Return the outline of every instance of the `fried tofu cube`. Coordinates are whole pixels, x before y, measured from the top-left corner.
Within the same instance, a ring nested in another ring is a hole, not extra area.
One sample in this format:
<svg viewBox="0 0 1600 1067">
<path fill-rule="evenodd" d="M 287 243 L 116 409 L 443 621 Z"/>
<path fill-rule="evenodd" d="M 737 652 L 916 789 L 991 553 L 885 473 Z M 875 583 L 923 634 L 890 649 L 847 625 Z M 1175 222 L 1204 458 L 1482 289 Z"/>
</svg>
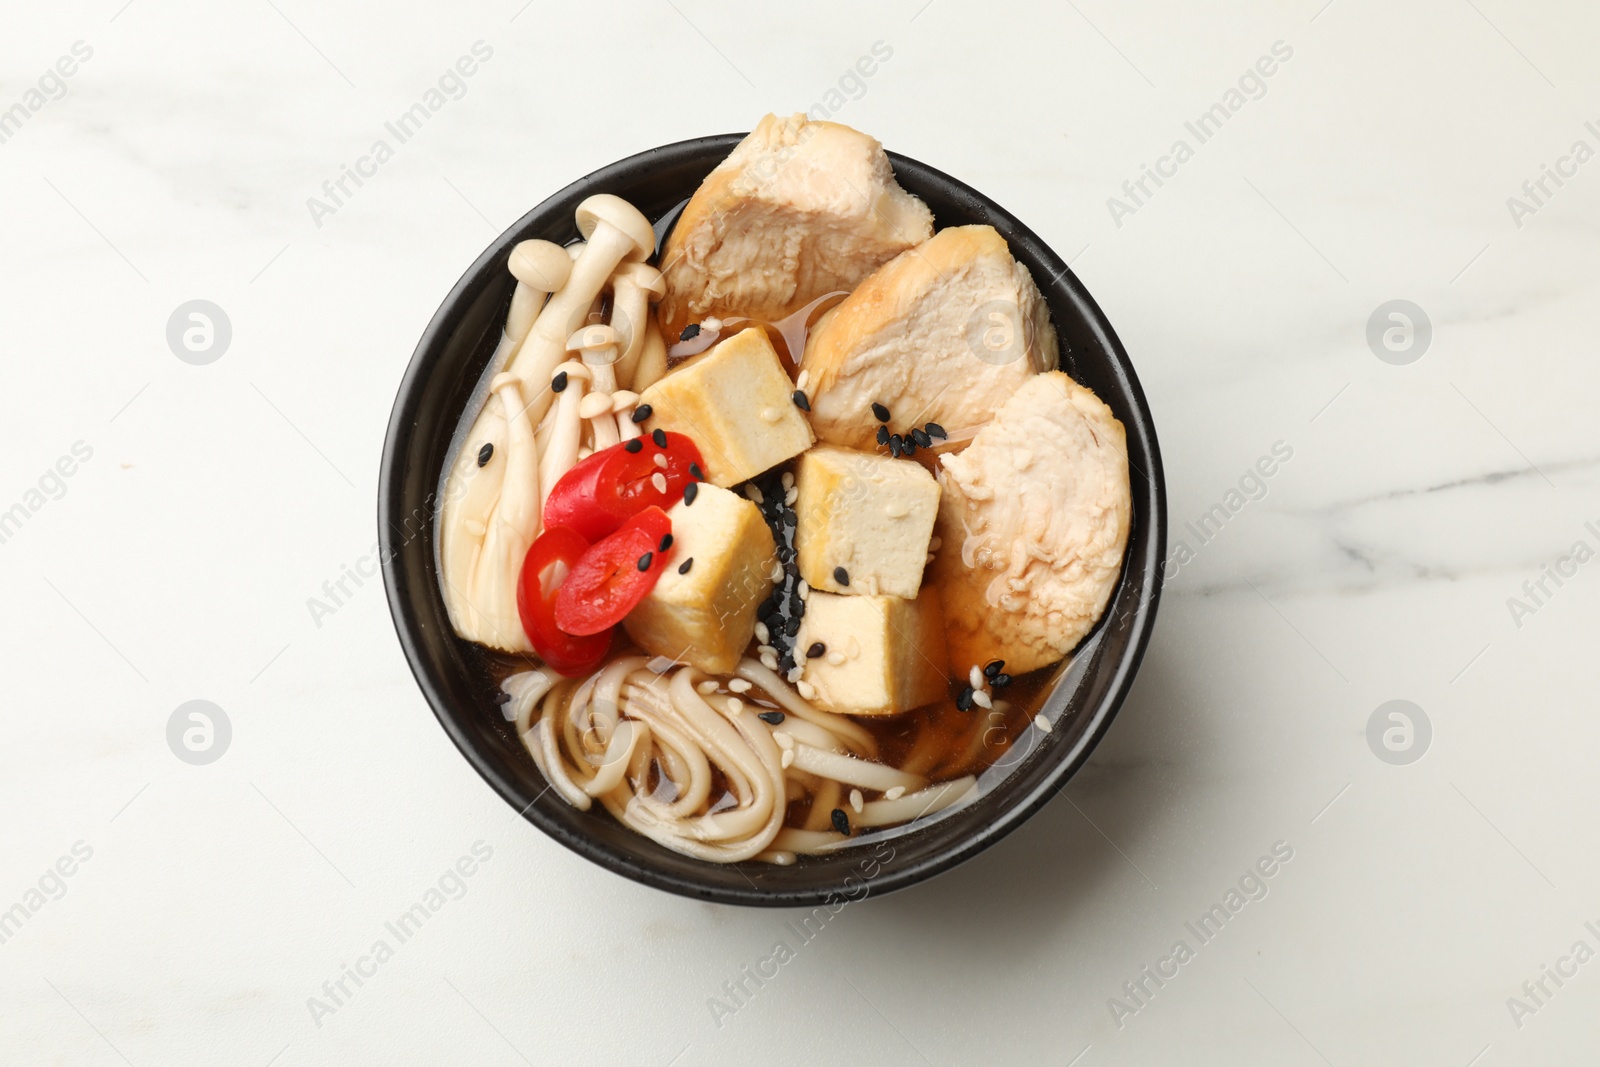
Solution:
<svg viewBox="0 0 1600 1067">
<path fill-rule="evenodd" d="M 633 641 L 648 653 L 673 658 L 713 674 L 731 674 L 752 639 L 758 605 L 771 594 L 777 552 L 772 534 L 756 505 L 731 491 L 700 482 L 691 503 L 682 500 L 667 512 L 672 523 L 673 553 L 654 589 L 624 618 L 624 627 Z"/>
<path fill-rule="evenodd" d="M 822 444 L 803 454 L 796 475 L 797 551 L 800 574 L 813 589 L 830 592 L 888 595 L 910 599 L 918 596 L 940 499 L 939 483 L 917 462 Z"/>
<path fill-rule="evenodd" d="M 889 715 L 909 711 L 934 702 L 947 694 L 946 656 L 942 614 L 937 589 L 930 585 L 914 600 L 891 596 L 847 596 L 816 592 L 809 595 L 803 620 L 796 638 L 796 656 L 803 669 L 802 679 L 815 690 L 814 703 L 837 713 L 857 715 Z M 810 656 L 817 644 L 823 645 L 817 656 Z"/>
<path fill-rule="evenodd" d="M 641 402 L 653 408 L 651 426 L 687 435 L 700 447 L 706 479 L 716 486 L 729 487 L 753 477 L 806 450 L 815 440 L 808 420 L 793 401 L 794 387 L 764 330 L 752 327 L 724 340 L 706 352 L 687 360 L 643 392 Z"/>
</svg>

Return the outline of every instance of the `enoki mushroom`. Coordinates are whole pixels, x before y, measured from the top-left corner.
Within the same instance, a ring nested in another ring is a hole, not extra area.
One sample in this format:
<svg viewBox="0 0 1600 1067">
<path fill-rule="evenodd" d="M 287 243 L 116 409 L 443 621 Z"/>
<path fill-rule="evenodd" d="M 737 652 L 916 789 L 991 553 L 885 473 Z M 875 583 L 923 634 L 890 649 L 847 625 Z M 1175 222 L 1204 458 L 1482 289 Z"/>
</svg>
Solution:
<svg viewBox="0 0 1600 1067">
<path fill-rule="evenodd" d="M 796 854 L 828 852 L 851 841 L 834 826 L 833 810 L 842 809 L 851 828 L 887 826 L 953 806 L 974 792 L 973 776 L 940 783 L 875 762 L 876 746 L 871 734 L 851 719 L 818 709 L 803 699 L 775 673 L 750 658 L 739 663 L 735 679 L 713 677 L 693 668 L 630 656 L 613 661 L 580 682 L 538 670 L 514 674 L 503 683 L 517 731 L 552 790 L 581 811 L 598 802 L 618 821 L 668 848 L 705 861 L 793 863 Z M 809 796 L 812 802 L 804 826 L 785 826 L 789 802 Z M 861 807 L 840 800 L 853 792 Z"/>
<path fill-rule="evenodd" d="M 649 220 L 621 198 L 599 193 L 578 204 L 575 220 L 585 241 L 573 251 L 539 240 L 522 241 L 512 249 L 507 267 L 517 281 L 505 325 L 487 375 L 467 407 L 474 423 L 457 442 L 445 474 L 439 532 L 441 587 L 453 627 L 461 637 L 510 652 L 532 652 L 516 611 L 516 587 L 524 553 L 540 531 L 542 505 L 557 481 L 585 456 L 639 433 L 631 418 L 640 391 L 665 372 L 664 346 L 649 314 L 649 301 L 663 292 L 659 272 L 641 262 L 655 247 Z M 594 308 L 605 306 L 608 289 L 617 326 L 587 324 Z"/>
</svg>

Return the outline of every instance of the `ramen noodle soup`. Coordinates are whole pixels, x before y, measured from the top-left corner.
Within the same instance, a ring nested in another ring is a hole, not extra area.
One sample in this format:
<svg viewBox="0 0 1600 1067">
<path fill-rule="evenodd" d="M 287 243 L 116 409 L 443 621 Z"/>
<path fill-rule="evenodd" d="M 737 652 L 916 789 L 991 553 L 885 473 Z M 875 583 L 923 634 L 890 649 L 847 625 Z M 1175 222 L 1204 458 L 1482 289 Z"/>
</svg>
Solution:
<svg viewBox="0 0 1600 1067">
<path fill-rule="evenodd" d="M 516 285 L 499 345 L 466 411 L 440 482 L 439 583 L 456 635 L 473 644 L 515 730 L 552 791 L 579 810 L 596 809 L 667 848 L 708 862 L 795 862 L 969 803 L 1018 760 L 1018 740 L 1051 729 L 1040 710 L 1051 685 L 1101 617 L 1119 580 L 1132 516 L 1123 426 L 1092 392 L 1060 371 L 1056 332 L 1034 279 L 990 226 L 935 227 L 929 208 L 898 185 L 879 142 L 841 124 L 768 116 L 705 178 L 658 249 L 650 220 L 617 196 L 597 194 L 577 206 L 578 243 L 521 242 L 509 257 Z"/>
</svg>

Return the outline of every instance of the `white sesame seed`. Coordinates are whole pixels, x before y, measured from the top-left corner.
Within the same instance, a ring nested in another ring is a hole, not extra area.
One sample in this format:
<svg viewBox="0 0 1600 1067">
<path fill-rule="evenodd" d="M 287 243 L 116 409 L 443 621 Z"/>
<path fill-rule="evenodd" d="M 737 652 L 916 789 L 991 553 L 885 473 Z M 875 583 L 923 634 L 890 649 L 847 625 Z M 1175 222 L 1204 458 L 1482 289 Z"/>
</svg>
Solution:
<svg viewBox="0 0 1600 1067">
<path fill-rule="evenodd" d="M 745 679 L 741 678 L 735 678 L 728 682 L 727 688 L 734 693 L 746 693 L 752 689 L 752 683 Z"/>
<path fill-rule="evenodd" d="M 809 382 L 809 369 L 802 368 L 799 373 L 796 380 L 796 388 L 800 390 L 804 390 Z"/>
<path fill-rule="evenodd" d="M 862 792 L 859 788 L 853 788 L 850 793 L 849 797 L 851 806 L 855 812 L 859 814 L 863 812 L 864 806 L 864 800 Z"/>
<path fill-rule="evenodd" d="M 796 683 L 800 681 L 803 675 L 803 668 L 798 665 L 789 671 L 785 677 L 791 683 Z"/>
<path fill-rule="evenodd" d="M 836 666 L 842 665 L 845 661 L 845 657 L 842 653 L 835 651 L 827 652 L 826 660 L 829 665 Z"/>
<path fill-rule="evenodd" d="M 774 407 L 763 408 L 760 414 L 762 420 L 770 424 L 776 424 L 782 417 L 782 411 Z"/>
<path fill-rule="evenodd" d="M 931 538 L 928 546 L 930 551 L 936 551 L 942 547 L 942 538 L 936 536 Z"/>
<path fill-rule="evenodd" d="M 654 463 L 659 468 L 665 469 L 668 465 L 668 461 L 666 455 L 663 453 L 657 453 L 654 457 Z"/>
<path fill-rule="evenodd" d="M 981 670 L 977 665 L 973 665 L 970 669 L 968 678 L 970 686 L 975 690 L 982 690 L 985 686 L 984 676 Z"/>
<path fill-rule="evenodd" d="M 783 576 L 783 567 L 780 563 L 775 562 L 769 575 L 771 581 L 778 582 L 782 580 Z"/>
<path fill-rule="evenodd" d="M 977 705 L 986 709 L 992 708 L 992 702 L 988 693 L 981 690 L 973 691 L 972 701 Z"/>
<path fill-rule="evenodd" d="M 1051 725 L 1046 717 L 1041 713 L 1036 715 L 1033 721 L 1034 726 L 1043 733 L 1050 733 L 1052 729 Z"/>
<path fill-rule="evenodd" d="M 792 749 L 782 751 L 780 763 L 782 768 L 786 769 L 791 766 L 794 760 L 794 753 Z"/>
<path fill-rule="evenodd" d="M 764 504 L 764 496 L 760 489 L 753 484 L 747 484 L 744 488 L 744 495 L 750 500 L 759 505 Z"/>
<path fill-rule="evenodd" d="M 754 635 L 758 641 L 763 646 L 768 646 L 770 639 L 770 632 L 767 626 L 764 622 L 756 621 L 754 629 Z"/>
<path fill-rule="evenodd" d="M 762 655 L 771 654 L 776 655 L 776 649 L 770 643 L 763 643 L 758 645 L 758 656 Z"/>
<path fill-rule="evenodd" d="M 772 734 L 774 741 L 778 744 L 780 748 L 788 749 L 793 748 L 795 742 L 791 734 L 786 731 L 778 730 L 774 730 Z"/>
<path fill-rule="evenodd" d="M 778 661 L 775 655 L 771 651 L 761 653 L 760 657 L 760 661 L 767 669 L 776 671 L 778 668 Z"/>
<path fill-rule="evenodd" d="M 815 699 L 816 691 L 813 685 L 802 678 L 795 683 L 798 691 L 803 698 L 809 701 Z"/>
<path fill-rule="evenodd" d="M 798 488 L 791 487 L 786 490 L 784 500 L 784 505 L 792 507 L 798 499 Z"/>
<path fill-rule="evenodd" d="M 934 554 L 930 552 L 926 555 L 925 560 L 925 566 L 933 563 L 936 558 Z"/>
<path fill-rule="evenodd" d="M 893 801 L 900 798 L 905 792 L 905 786 L 895 786 L 884 793 L 884 799 Z"/>
<path fill-rule="evenodd" d="M 885 507 L 885 513 L 888 518 L 893 519 L 897 519 L 904 518 L 908 513 L 908 509 L 904 502 L 898 501 L 892 501 Z"/>
<path fill-rule="evenodd" d="M 696 691 L 703 695 L 712 693 L 716 691 L 718 687 L 718 683 L 714 680 L 706 680 L 696 685 Z"/>
<path fill-rule="evenodd" d="M 730 697 L 727 702 L 727 710 L 729 714 L 736 715 L 740 714 L 743 710 L 745 705 L 743 701 L 737 697 Z"/>
<path fill-rule="evenodd" d="M 803 600 L 808 598 L 810 590 L 809 584 L 802 578 L 797 584 L 796 591 L 798 596 Z"/>
<path fill-rule="evenodd" d="M 794 487 L 794 475 L 790 472 L 784 472 L 781 476 L 781 483 L 784 489 L 789 489 Z"/>
<path fill-rule="evenodd" d="M 651 484 L 655 487 L 658 492 L 664 493 L 668 490 L 665 475 L 658 471 L 651 476 Z"/>
</svg>

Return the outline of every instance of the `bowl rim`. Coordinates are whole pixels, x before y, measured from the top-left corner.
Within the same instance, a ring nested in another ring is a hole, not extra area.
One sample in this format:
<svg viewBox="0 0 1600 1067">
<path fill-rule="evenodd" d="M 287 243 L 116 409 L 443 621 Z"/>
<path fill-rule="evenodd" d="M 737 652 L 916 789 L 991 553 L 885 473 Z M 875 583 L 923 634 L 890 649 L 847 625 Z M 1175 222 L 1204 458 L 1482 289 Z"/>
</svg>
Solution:
<svg viewBox="0 0 1600 1067">
<path fill-rule="evenodd" d="M 405 515 L 404 453 L 417 424 L 413 412 L 434 367 L 471 304 L 497 277 L 491 269 L 551 205 L 584 190 L 597 192 L 651 161 L 702 155 L 716 149 L 722 157 L 747 135 L 735 132 L 690 138 L 635 153 L 595 170 L 546 197 L 497 236 L 458 278 L 424 329 L 401 378 L 386 430 L 378 477 L 379 555 L 391 619 L 408 666 L 441 727 L 473 768 L 509 806 L 551 838 L 599 866 L 645 885 L 698 900 L 757 907 L 802 907 L 834 902 L 844 893 L 841 887 L 744 889 L 711 885 L 651 867 L 637 855 L 614 851 L 598 838 L 548 820 L 534 802 L 526 802 L 521 786 L 478 749 L 475 738 L 457 719 L 459 713 L 424 666 L 421 629 L 400 569 L 399 518 Z M 1131 534 L 1123 572 L 1095 629 L 1102 627 L 1135 567 L 1142 573 L 1137 601 L 1127 609 L 1132 630 L 1118 659 L 1099 668 L 1115 672 L 1077 743 L 1049 756 L 1051 765 L 1030 791 L 1008 800 L 995 819 L 916 862 L 881 871 L 867 882 L 865 895 L 881 895 L 921 882 L 956 866 L 998 842 L 1041 809 L 1083 767 L 1124 703 L 1148 647 L 1162 591 L 1168 520 L 1163 466 L 1149 405 L 1128 354 L 1103 311 L 1062 258 L 1014 215 L 964 182 L 906 155 L 886 152 L 898 175 L 907 168 L 982 207 L 990 216 L 1004 219 L 1014 236 L 1032 244 L 1034 256 L 1060 263 L 1060 270 L 1040 291 L 1063 290 L 1125 383 L 1131 418 L 1123 420 L 1131 466 L 1136 452 L 1149 465 L 1141 484 L 1130 478 L 1135 522 L 1149 523 L 1151 535 L 1142 559 L 1135 560 Z M 849 860 L 855 850 L 846 849 L 832 855 Z"/>
</svg>

